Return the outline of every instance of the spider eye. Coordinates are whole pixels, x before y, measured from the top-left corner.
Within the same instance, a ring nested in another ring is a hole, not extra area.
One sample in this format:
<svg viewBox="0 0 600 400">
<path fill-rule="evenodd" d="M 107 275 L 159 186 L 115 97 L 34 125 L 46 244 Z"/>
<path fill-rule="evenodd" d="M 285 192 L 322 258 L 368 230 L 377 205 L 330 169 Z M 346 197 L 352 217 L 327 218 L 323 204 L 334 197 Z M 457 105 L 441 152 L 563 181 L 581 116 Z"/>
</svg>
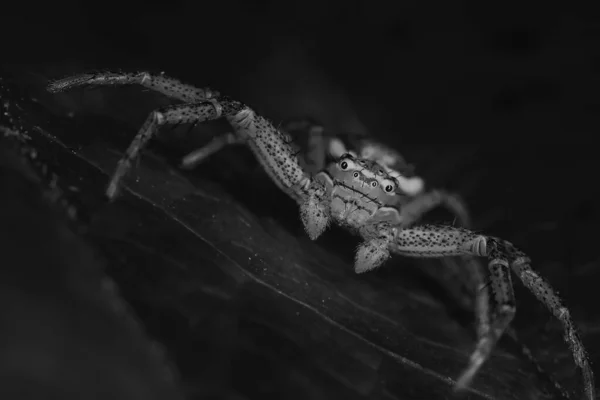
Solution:
<svg viewBox="0 0 600 400">
<path fill-rule="evenodd" d="M 377 187 L 378 184 L 377 181 L 373 181 L 372 180 L 371 185 L 373 188 Z"/>
<path fill-rule="evenodd" d="M 358 172 L 354 172 L 353 174 L 354 178 L 358 178 L 359 177 L 359 173 Z"/>
<path fill-rule="evenodd" d="M 345 161 L 344 161 L 340 163 L 340 167 L 342 170 L 346 170 L 348 167 L 348 163 Z"/>
<path fill-rule="evenodd" d="M 385 186 L 385 192 L 389 193 L 393 191 L 394 189 L 393 185 L 389 184 Z"/>
</svg>

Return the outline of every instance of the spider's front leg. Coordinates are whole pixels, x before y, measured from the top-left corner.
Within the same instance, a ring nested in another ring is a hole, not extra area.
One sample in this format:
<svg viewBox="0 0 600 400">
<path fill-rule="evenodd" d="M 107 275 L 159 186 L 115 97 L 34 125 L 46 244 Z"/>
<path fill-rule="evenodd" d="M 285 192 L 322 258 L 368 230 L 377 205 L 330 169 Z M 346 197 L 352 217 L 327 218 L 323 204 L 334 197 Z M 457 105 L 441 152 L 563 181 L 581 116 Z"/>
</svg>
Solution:
<svg viewBox="0 0 600 400">
<path fill-rule="evenodd" d="M 52 93 L 65 92 L 80 87 L 112 86 L 135 85 L 139 85 L 146 88 L 163 94 L 167 96 L 187 103 L 203 101 L 220 96 L 219 92 L 206 88 L 198 88 L 163 74 L 152 74 L 148 72 L 128 72 L 106 71 L 104 72 L 92 72 L 80 74 L 53 81 L 48 84 L 47 90 Z"/>
<path fill-rule="evenodd" d="M 148 117 L 119 162 L 116 170 L 110 180 L 107 190 L 107 196 L 111 199 L 115 198 L 122 181 L 149 140 L 155 137 L 161 126 L 172 124 L 197 124 L 222 117 L 226 118 L 233 128 L 234 132 L 216 138 L 208 145 L 189 154 L 183 161 L 183 166 L 189 166 L 203 159 L 228 144 L 239 143 L 246 143 L 277 186 L 297 201 L 301 208 L 301 215 L 306 231 L 312 239 L 316 239 L 325 229 L 329 222 L 329 211 L 325 197 L 327 189 L 322 181 L 314 180 L 304 171 L 288 138 L 266 119 L 258 115 L 249 107 L 242 103 L 218 96 L 218 92 L 207 89 L 199 89 L 163 75 L 152 75 L 146 72 L 134 73 L 106 72 L 82 74 L 70 77 L 53 82 L 47 87 L 50 92 L 56 93 L 82 86 L 115 85 L 138 84 L 185 102 L 153 111 Z"/>
<path fill-rule="evenodd" d="M 460 228 L 436 225 L 425 225 L 408 229 L 395 231 L 395 239 L 390 248 L 391 252 L 407 256 L 423 258 L 428 257 L 441 257 L 467 255 L 487 257 L 492 286 L 492 291 L 496 301 L 495 317 L 489 328 L 479 339 L 468 366 L 457 381 L 457 390 L 468 386 L 481 365 L 488 359 L 495 344 L 507 328 L 515 313 L 515 304 L 510 269 L 520 278 L 523 283 L 541 302 L 545 304 L 563 326 L 564 338 L 572 352 L 576 365 L 581 369 L 584 383 L 584 391 L 587 400 L 595 400 L 595 389 L 593 375 L 585 349 L 577 333 L 569 311 L 549 284 L 530 267 L 530 259 L 510 242 L 494 237 L 482 235 Z"/>
<path fill-rule="evenodd" d="M 249 107 L 242 103 L 225 98 L 213 98 L 218 103 L 204 101 L 197 103 L 175 105 L 152 112 L 128 148 L 111 180 L 107 193 L 110 198 L 114 197 L 122 179 L 129 170 L 132 164 L 148 141 L 155 136 L 160 126 L 168 124 L 195 124 L 223 117 L 233 126 L 236 143 L 246 143 L 276 185 L 302 205 L 308 216 L 306 220 L 311 222 L 311 238 L 322 231 L 327 224 L 327 216 L 323 210 L 321 198 L 325 191 L 321 182 L 311 179 L 300 166 L 294 150 L 285 136 L 266 119 L 258 115 Z M 314 228 L 315 223 L 323 228 Z M 313 220 L 319 218 L 319 223 Z"/>
</svg>

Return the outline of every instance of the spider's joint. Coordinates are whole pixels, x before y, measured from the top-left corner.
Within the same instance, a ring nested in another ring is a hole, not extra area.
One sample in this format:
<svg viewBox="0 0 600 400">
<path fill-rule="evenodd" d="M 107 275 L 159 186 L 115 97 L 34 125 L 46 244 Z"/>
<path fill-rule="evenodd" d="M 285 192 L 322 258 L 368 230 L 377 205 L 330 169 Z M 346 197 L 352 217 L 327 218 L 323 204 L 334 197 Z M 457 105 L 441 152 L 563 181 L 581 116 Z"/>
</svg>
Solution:
<svg viewBox="0 0 600 400">
<path fill-rule="evenodd" d="M 307 191 L 311 184 L 311 179 L 307 178 L 309 177 L 304 177 L 300 182 L 298 185 L 302 189 Z M 322 196 L 325 192 L 325 188 L 322 188 L 322 190 L 320 190 L 319 189 L 318 194 Z"/>
<path fill-rule="evenodd" d="M 488 256 L 487 245 L 487 241 L 485 237 L 480 235 L 473 239 L 463 244 L 463 248 L 470 253 L 479 256 L 486 257 Z"/>
<path fill-rule="evenodd" d="M 150 81 L 151 79 L 151 75 L 147 72 L 143 72 L 139 75 L 141 75 L 141 84 L 143 85 L 146 81 Z"/>
<path fill-rule="evenodd" d="M 164 114 L 158 111 L 154 111 L 154 119 L 158 125 L 162 125 L 164 122 L 164 118 L 165 120 Z"/>
<path fill-rule="evenodd" d="M 513 314 L 513 316 L 516 312 L 516 308 L 514 304 L 505 304 L 501 306 L 500 306 L 498 310 L 501 314 L 509 315 Z"/>
<path fill-rule="evenodd" d="M 254 130 L 250 129 L 254 123 L 255 115 L 254 111 L 248 107 L 245 107 L 243 110 L 239 111 L 235 117 L 236 122 L 242 129 L 246 130 L 250 133 L 253 133 Z M 220 111 L 216 108 L 217 112 Z"/>
<path fill-rule="evenodd" d="M 210 91 L 207 95 L 209 102 L 214 107 L 216 115 L 216 118 L 220 118 L 222 115 L 223 107 L 215 98 L 211 97 Z"/>
<path fill-rule="evenodd" d="M 558 316 L 560 320 L 564 320 L 566 316 L 568 318 L 570 314 L 569 310 L 565 307 L 561 307 L 559 310 L 559 316 Z"/>
<path fill-rule="evenodd" d="M 517 257 L 512 263 L 513 266 L 516 266 L 527 265 L 531 263 L 531 260 L 527 257 Z"/>
</svg>

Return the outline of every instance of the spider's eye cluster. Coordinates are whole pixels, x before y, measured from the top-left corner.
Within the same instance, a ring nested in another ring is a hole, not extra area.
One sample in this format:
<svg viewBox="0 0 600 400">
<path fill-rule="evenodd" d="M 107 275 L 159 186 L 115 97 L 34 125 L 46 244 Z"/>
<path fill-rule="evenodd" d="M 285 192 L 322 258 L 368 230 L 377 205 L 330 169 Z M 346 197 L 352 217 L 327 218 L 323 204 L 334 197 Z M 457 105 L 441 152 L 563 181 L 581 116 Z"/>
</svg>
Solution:
<svg viewBox="0 0 600 400">
<path fill-rule="evenodd" d="M 340 168 L 343 170 L 344 170 L 348 169 L 348 165 L 349 166 L 347 162 L 346 161 L 342 161 L 340 164 Z"/>
<path fill-rule="evenodd" d="M 371 184 L 372 187 L 375 188 L 378 186 L 378 182 L 376 181 L 372 181 Z"/>
<path fill-rule="evenodd" d="M 359 177 L 359 173 L 355 171 L 353 174 L 354 179 L 355 178 L 358 178 Z"/>
</svg>

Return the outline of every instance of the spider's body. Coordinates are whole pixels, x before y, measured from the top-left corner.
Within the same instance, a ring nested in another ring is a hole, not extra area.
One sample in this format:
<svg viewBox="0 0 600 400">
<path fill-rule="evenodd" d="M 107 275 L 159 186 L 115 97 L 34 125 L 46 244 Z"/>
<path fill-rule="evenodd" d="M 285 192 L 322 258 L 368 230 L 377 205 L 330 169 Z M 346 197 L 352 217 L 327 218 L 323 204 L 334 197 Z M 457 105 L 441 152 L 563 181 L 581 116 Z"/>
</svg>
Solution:
<svg viewBox="0 0 600 400">
<path fill-rule="evenodd" d="M 355 153 L 347 150 L 341 141 L 323 134 L 323 129 L 309 124 L 300 129 L 308 128 L 309 152 L 303 157 L 299 157 L 296 147 L 290 143 L 287 133 L 276 128 L 266 119 L 241 102 L 230 100 L 209 89 L 199 89 L 162 75 L 110 73 L 84 74 L 59 80 L 49 86 L 50 91 L 57 92 L 84 85 L 140 84 L 184 102 L 152 112 L 130 145 L 112 177 L 107 190 L 108 198 L 114 198 L 123 179 L 148 141 L 154 137 L 161 125 L 185 123 L 193 124 L 223 117 L 231 124 L 234 132 L 214 138 L 212 142 L 184 157 L 182 165 L 189 168 L 226 145 L 238 143 L 247 145 L 276 185 L 298 203 L 303 224 L 311 240 L 317 238 L 334 222 L 361 236 L 362 242 L 356 251 L 354 270 L 360 273 L 377 268 L 393 254 L 415 257 L 443 258 L 454 256 L 464 257 L 464 266 L 476 288 L 477 343 L 466 368 L 456 382 L 457 390 L 468 386 L 481 366 L 489 357 L 498 340 L 508 329 L 516 309 L 511 274 L 511 270 L 554 315 L 563 325 L 566 341 L 583 376 L 585 400 L 595 400 L 595 389 L 593 376 L 586 353 L 567 309 L 550 285 L 530 267 L 530 258 L 508 241 L 454 226 L 416 224 L 421 216 L 433 208 L 442 205 L 453 211 L 462 226 L 469 226 L 468 214 L 460 198 L 440 190 L 425 191 L 422 180 L 411 175 L 407 166 L 398 153 L 368 140 L 360 141 Z M 491 285 L 487 285 L 477 265 L 471 262 L 474 256 L 487 259 Z M 327 152 L 336 162 L 326 165 Z M 489 294 L 494 296 L 493 309 L 489 307 Z M 299 125 L 291 124 L 287 131 L 298 129 Z"/>
<path fill-rule="evenodd" d="M 325 186 L 326 194 L 324 201 L 329 204 L 331 219 L 340 225 L 344 226 L 355 232 L 359 232 L 370 225 L 393 218 L 399 221 L 398 204 L 400 195 L 395 192 L 398 185 L 395 179 L 389 175 L 377 162 L 356 158 L 349 154 L 344 154 L 337 163 L 331 163 L 327 169 L 317 174 L 315 178 Z"/>
</svg>

